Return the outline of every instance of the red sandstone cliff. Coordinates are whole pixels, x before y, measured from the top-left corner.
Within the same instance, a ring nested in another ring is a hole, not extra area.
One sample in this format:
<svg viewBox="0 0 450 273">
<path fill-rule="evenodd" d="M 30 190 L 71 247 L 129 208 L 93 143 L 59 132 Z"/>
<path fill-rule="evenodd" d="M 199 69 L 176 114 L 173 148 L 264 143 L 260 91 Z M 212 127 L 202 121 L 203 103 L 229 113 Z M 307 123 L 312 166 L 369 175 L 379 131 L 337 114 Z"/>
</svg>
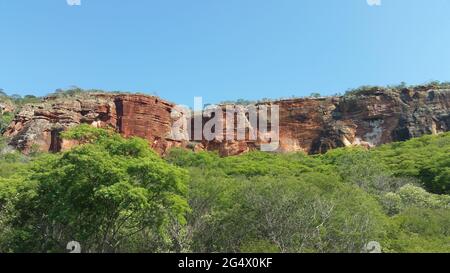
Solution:
<svg viewBox="0 0 450 273">
<path fill-rule="evenodd" d="M 445 131 L 450 131 L 450 90 L 445 89 L 422 88 L 395 90 L 373 90 L 364 94 L 314 99 L 292 99 L 260 104 L 266 106 L 278 105 L 280 110 L 280 143 L 278 152 L 301 151 L 308 153 L 321 153 L 333 148 L 353 145 L 374 146 L 394 141 L 399 141 L 427 134 L 435 134 Z M 173 104 L 152 96 L 115 94 L 85 94 L 81 97 L 67 98 L 49 98 L 41 104 L 25 106 L 10 125 L 4 135 L 11 138 L 10 145 L 27 152 L 34 146 L 46 151 L 57 151 L 71 147 L 73 144 L 59 138 L 59 132 L 80 123 L 87 123 L 97 127 L 112 127 L 126 137 L 137 136 L 145 138 L 156 151 L 163 154 L 170 148 L 176 146 L 185 146 L 186 142 L 173 140 L 171 129 L 174 122 L 180 119 L 187 119 L 184 113 L 173 114 Z M 258 149 L 262 142 L 260 138 L 254 140 L 208 141 L 204 140 L 195 149 L 219 150 L 222 155 L 235 155 L 254 149 Z M 203 118 L 203 123 L 207 122 L 209 118 Z M 187 131 L 179 133 L 187 135 Z"/>
<path fill-rule="evenodd" d="M 151 147 L 162 154 L 173 146 L 182 146 L 181 142 L 170 139 L 170 131 L 172 124 L 171 111 L 174 105 L 159 98 L 150 96 L 142 95 L 84 94 L 85 95 L 72 98 L 48 98 L 41 104 L 25 106 L 15 118 L 3 135 L 12 139 L 9 144 L 25 152 L 35 147 L 43 151 L 59 151 L 72 147 L 74 143 L 60 138 L 59 133 L 67 128 L 84 123 L 101 128 L 111 127 L 126 137 L 135 136 L 147 139 Z"/>
<path fill-rule="evenodd" d="M 372 90 L 364 94 L 314 99 L 293 99 L 261 104 L 269 107 L 274 104 L 279 106 L 280 143 L 278 151 L 285 152 L 301 151 L 312 154 L 325 152 L 330 149 L 347 146 L 358 146 L 372 147 L 389 142 L 405 140 L 427 134 L 435 134 L 446 131 L 450 131 L 450 90 L 444 89 L 423 88 L 396 90 Z M 242 153 L 252 149 L 258 149 L 261 143 L 259 139 L 255 141 L 203 141 L 203 146 L 208 150 L 219 150 L 222 155 L 233 155 Z"/>
</svg>

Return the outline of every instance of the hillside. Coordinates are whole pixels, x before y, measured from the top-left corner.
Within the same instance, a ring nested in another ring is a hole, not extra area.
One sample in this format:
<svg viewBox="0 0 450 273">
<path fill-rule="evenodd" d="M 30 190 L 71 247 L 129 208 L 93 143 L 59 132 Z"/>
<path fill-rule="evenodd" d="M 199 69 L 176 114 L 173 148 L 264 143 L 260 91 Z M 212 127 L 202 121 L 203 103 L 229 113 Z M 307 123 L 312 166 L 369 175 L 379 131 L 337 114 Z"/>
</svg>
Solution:
<svg viewBox="0 0 450 273">
<path fill-rule="evenodd" d="M 44 151 L 58 151 L 72 147 L 73 143 L 64 143 L 58 133 L 76 125 L 87 124 L 101 128 L 111 127 L 125 137 L 136 136 L 147 139 L 151 147 L 159 153 L 164 155 L 171 147 L 180 147 L 195 146 L 195 150 L 215 150 L 224 156 L 241 154 L 253 150 L 258 150 L 264 142 L 260 124 L 254 124 L 247 113 L 251 107 L 272 109 L 279 108 L 279 141 L 276 151 L 283 152 L 304 152 L 310 154 L 323 153 L 333 148 L 353 146 L 373 147 L 396 141 L 401 141 L 424 135 L 442 133 L 450 130 L 450 87 L 446 84 L 433 83 L 423 86 L 365 87 L 347 92 L 345 96 L 298 98 L 258 102 L 254 106 L 234 104 L 219 106 L 224 110 L 228 107 L 235 111 L 236 119 L 240 118 L 249 125 L 247 130 L 255 132 L 256 139 L 237 139 L 236 135 L 239 130 L 234 123 L 234 136 L 225 131 L 226 114 L 218 118 L 218 123 L 222 125 L 224 131 L 217 134 L 221 139 L 208 139 L 201 136 L 192 143 L 192 131 L 189 125 L 194 124 L 193 117 L 186 111 L 179 111 L 175 104 L 157 97 L 139 94 L 109 93 L 98 91 L 69 90 L 60 92 L 47 97 L 38 103 L 23 104 L 17 108 L 14 118 L 8 117 L 9 126 L 3 129 L 5 137 L 10 138 L 10 145 L 25 152 L 29 152 L 32 147 Z M 172 129 L 176 123 L 184 124 L 175 133 L 186 137 L 182 139 L 175 138 Z M 203 128 L 212 118 L 205 115 L 201 121 Z"/>
<path fill-rule="evenodd" d="M 73 90 L 61 91 L 44 98 L 1 95 L 0 182 L 0 252 L 66 252 L 66 243 L 75 239 L 86 252 L 368 252 L 367 243 L 376 241 L 384 252 L 450 252 L 450 131 L 450 90 L 446 84 L 428 86 L 387 88 L 367 87 L 352 91 L 343 96 L 303 98 L 256 102 L 256 106 L 280 106 L 280 144 L 277 154 L 258 151 L 261 141 L 190 141 L 173 139 L 170 132 L 174 122 L 184 119 L 184 124 L 191 124 L 190 117 L 181 111 L 173 115 L 174 104 L 153 96 L 115 92 Z M 252 106 L 233 103 L 235 110 Z M 201 119 L 204 126 L 212 118 L 207 116 Z"/>
<path fill-rule="evenodd" d="M 62 138 L 84 144 L 61 153 L 43 153 L 36 151 L 27 156 L 17 151 L 0 155 L 0 252 L 64 252 L 67 242 L 76 239 L 86 252 L 366 252 L 365 244 L 371 241 L 379 242 L 383 252 L 450 252 L 450 173 L 448 157 L 450 150 L 450 133 L 428 136 L 367 150 L 355 147 L 337 149 L 321 155 L 263 153 L 256 151 L 234 157 L 221 157 L 215 152 L 193 152 L 179 148 L 171 149 L 163 159 L 149 149 L 146 140 L 135 138 L 126 139 L 113 132 L 82 125 L 63 133 Z"/>
</svg>

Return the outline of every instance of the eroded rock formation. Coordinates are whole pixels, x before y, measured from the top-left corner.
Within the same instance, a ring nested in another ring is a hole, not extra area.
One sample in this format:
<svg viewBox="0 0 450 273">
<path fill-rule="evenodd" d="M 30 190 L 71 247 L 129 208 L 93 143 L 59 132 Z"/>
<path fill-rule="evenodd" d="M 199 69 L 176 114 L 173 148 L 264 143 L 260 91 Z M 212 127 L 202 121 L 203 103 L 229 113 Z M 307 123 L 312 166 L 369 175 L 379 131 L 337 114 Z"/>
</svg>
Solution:
<svg viewBox="0 0 450 273">
<path fill-rule="evenodd" d="M 14 112 L 15 108 L 14 104 L 10 101 L 5 99 L 0 98 L 0 114 L 6 113 L 10 113 Z"/>
<path fill-rule="evenodd" d="M 42 104 L 25 106 L 15 118 L 3 135 L 12 139 L 9 144 L 25 152 L 35 149 L 43 151 L 58 151 L 67 149 L 77 144 L 60 138 L 59 133 L 67 128 L 84 123 L 100 128 L 111 127 L 126 137 L 135 136 L 147 139 L 153 149 L 162 154 L 172 146 L 181 146 L 182 142 L 170 139 L 170 131 L 172 124 L 171 111 L 174 105 L 156 97 L 142 95 L 85 94 L 74 98 L 46 98 Z"/>
<path fill-rule="evenodd" d="M 400 141 L 426 134 L 435 134 L 450 130 L 450 89 L 422 88 L 396 90 L 381 89 L 361 94 L 327 98 L 283 100 L 256 105 L 255 107 L 279 105 L 279 117 L 280 139 L 277 151 L 285 152 L 300 151 L 307 153 L 322 153 L 332 148 L 356 145 L 371 147 L 395 141 Z M 69 148 L 75 144 L 60 139 L 59 132 L 77 124 L 87 123 L 97 127 L 112 127 L 126 137 L 137 136 L 145 138 L 156 151 L 163 154 L 170 148 L 176 146 L 186 146 L 186 141 L 177 140 L 172 129 L 175 121 L 184 124 L 175 134 L 189 136 L 187 124 L 193 124 L 184 113 L 174 109 L 175 105 L 156 97 L 141 95 L 107 94 L 85 94 L 81 97 L 67 98 L 49 98 L 40 104 L 25 106 L 10 125 L 4 135 L 11 138 L 11 145 L 26 152 L 34 147 L 48 151 L 57 151 Z M 259 149 L 263 143 L 257 128 L 250 128 L 255 130 L 258 135 L 257 139 L 209 141 L 204 138 L 192 147 L 196 150 L 218 150 L 223 156 L 240 154 L 253 149 Z M 204 125 L 210 118 L 206 117 L 201 120 Z M 241 113 L 245 119 L 245 106 Z"/>
<path fill-rule="evenodd" d="M 450 131 L 450 89 L 430 89 L 424 88 L 406 89 L 400 90 L 375 90 L 367 94 L 354 95 L 313 99 L 300 99 L 284 100 L 271 103 L 279 106 L 280 126 L 280 136 L 279 151 L 286 152 L 302 151 L 309 154 L 322 153 L 334 148 L 348 146 L 359 146 L 372 147 L 396 141 L 401 141 L 427 134 L 436 134 L 446 131 Z M 259 147 L 258 141 L 225 142 L 214 143 L 212 148 L 218 150 L 227 155 L 238 154 Z M 209 147 L 210 143 L 203 143 L 204 147 Z"/>
</svg>

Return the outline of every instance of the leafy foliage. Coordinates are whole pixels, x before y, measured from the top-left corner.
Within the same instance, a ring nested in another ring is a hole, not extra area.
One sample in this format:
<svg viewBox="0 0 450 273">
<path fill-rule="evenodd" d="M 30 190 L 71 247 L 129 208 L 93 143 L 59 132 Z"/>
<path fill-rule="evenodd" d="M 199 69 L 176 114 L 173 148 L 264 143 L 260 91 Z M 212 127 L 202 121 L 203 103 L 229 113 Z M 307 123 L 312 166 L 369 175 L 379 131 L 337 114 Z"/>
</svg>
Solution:
<svg viewBox="0 0 450 273">
<path fill-rule="evenodd" d="M 0 113 L 0 134 L 4 133 L 4 132 L 9 125 L 13 119 L 14 117 L 13 113 L 7 112 L 5 113 Z"/>
<path fill-rule="evenodd" d="M 450 82 L 430 81 L 420 85 L 407 85 L 404 81 L 397 85 L 377 86 L 365 85 L 352 89 L 347 90 L 344 97 L 348 97 L 361 96 L 370 95 L 379 91 L 390 92 L 398 92 L 406 88 L 418 90 L 437 89 L 450 89 Z"/>
<path fill-rule="evenodd" d="M 20 198 L 13 204 L 17 210 L 15 217 L 11 219 L 8 240 L 2 242 L 3 248 L 9 251 L 56 252 L 64 251 L 66 242 L 76 240 L 82 244 L 85 251 L 90 252 L 150 251 L 163 251 L 171 244 L 168 232 L 168 226 L 171 221 L 185 223 L 185 214 L 189 210 L 186 198 L 186 188 L 187 176 L 186 172 L 166 163 L 147 147 L 147 143 L 141 139 L 124 139 L 117 135 L 107 139 L 100 139 L 94 143 L 83 145 L 65 153 L 54 155 L 44 155 L 32 161 L 29 174 L 24 176 L 22 183 L 12 180 L 21 185 L 26 185 L 24 189 L 18 188 L 16 194 L 26 198 Z M 7 202 L 11 197 L 11 179 L 0 182 L 7 194 L 3 199 Z"/>
<path fill-rule="evenodd" d="M 61 133 L 61 135 L 64 139 L 75 140 L 83 144 L 89 143 L 93 143 L 106 140 L 109 137 L 119 137 L 111 131 L 106 130 L 93 127 L 86 124 L 83 124 Z"/>
<path fill-rule="evenodd" d="M 401 177 L 409 176 L 417 178 L 424 187 L 431 192 L 441 194 L 450 194 L 450 159 L 448 155 L 450 154 L 450 133 L 445 133 L 437 136 L 426 136 L 408 141 L 385 145 L 377 149 L 372 151 L 375 157 L 379 158 L 381 162 L 387 166 L 396 176 Z"/>
<path fill-rule="evenodd" d="M 67 242 L 74 240 L 81 242 L 83 252 L 364 252 L 364 245 L 371 240 L 380 242 L 384 252 L 450 252 L 450 198 L 448 194 L 450 134 L 427 136 L 401 143 L 394 143 L 371 150 L 356 148 L 337 149 L 319 156 L 308 156 L 301 153 L 281 154 L 254 152 L 235 157 L 222 158 L 211 152 L 194 152 L 174 148 L 163 160 L 149 148 L 147 141 L 137 138 L 125 139 L 112 131 L 83 126 L 78 126 L 62 134 L 63 137 L 78 141 L 81 145 L 63 153 L 26 156 L 14 151 L 5 151 L 0 157 L 0 252 L 64 252 Z"/>
</svg>

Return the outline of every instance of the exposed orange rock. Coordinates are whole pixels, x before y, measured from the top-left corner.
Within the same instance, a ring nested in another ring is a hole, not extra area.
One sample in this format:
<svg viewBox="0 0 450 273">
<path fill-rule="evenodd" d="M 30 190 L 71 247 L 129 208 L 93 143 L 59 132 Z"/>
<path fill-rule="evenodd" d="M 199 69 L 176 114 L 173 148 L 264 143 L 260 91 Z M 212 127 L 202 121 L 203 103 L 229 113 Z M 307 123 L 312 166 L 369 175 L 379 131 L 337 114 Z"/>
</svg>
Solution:
<svg viewBox="0 0 450 273">
<path fill-rule="evenodd" d="M 90 94 L 74 98 L 48 98 L 41 104 L 25 106 L 6 130 L 4 136 L 11 138 L 10 144 L 26 153 L 34 146 L 38 147 L 41 151 L 58 151 L 68 149 L 76 145 L 75 142 L 61 139 L 59 133 L 67 128 L 84 123 L 100 128 L 112 127 L 126 137 L 137 136 L 147 139 L 152 147 L 158 152 L 162 154 L 170 148 L 176 146 L 181 146 L 182 142 L 169 139 L 171 124 L 171 110 L 174 105 L 156 97 L 141 95 Z"/>
<path fill-rule="evenodd" d="M 4 99 L 0 98 L 0 114 L 3 113 L 11 113 L 15 111 L 15 107 L 13 103 L 11 101 Z"/>
<path fill-rule="evenodd" d="M 279 106 L 280 143 L 277 151 L 284 152 L 295 152 L 300 151 L 311 154 L 322 153 L 334 148 L 348 146 L 357 146 L 372 147 L 395 141 L 401 141 L 427 134 L 436 134 L 446 131 L 450 131 L 450 89 L 429 89 L 424 87 L 415 89 L 391 90 L 374 90 L 366 94 L 352 95 L 341 97 L 333 97 L 313 99 L 293 99 L 261 104 L 270 107 L 275 104 Z M 259 139 L 255 141 L 203 141 L 203 146 L 209 150 L 217 150 L 223 155 L 236 155 L 252 149 L 258 149 L 262 143 Z"/>
<path fill-rule="evenodd" d="M 174 140 L 170 137 L 173 120 L 171 113 L 175 105 L 156 97 L 141 95 L 121 95 L 114 98 L 117 114 L 117 120 L 116 129 L 125 137 L 137 136 L 148 140 L 152 148 L 163 155 L 169 148 L 183 146 L 183 142 Z"/>
<path fill-rule="evenodd" d="M 276 104 L 279 108 L 279 132 L 280 139 L 277 151 L 282 152 L 300 151 L 311 154 L 322 153 L 332 148 L 357 145 L 371 147 L 395 141 L 400 141 L 426 134 L 436 134 L 450 130 L 450 89 L 423 88 L 396 90 L 376 90 L 363 94 L 340 97 L 297 99 L 284 100 L 256 105 L 256 107 L 266 106 L 270 109 Z M 74 125 L 85 123 L 101 128 L 111 127 L 126 137 L 137 136 L 147 139 L 151 147 L 161 154 L 173 147 L 186 147 L 187 141 L 177 140 L 172 129 L 174 122 L 182 121 L 183 125 L 176 134 L 189 136 L 187 124 L 193 124 L 192 120 L 188 120 L 187 115 L 178 109 L 174 111 L 174 104 L 153 96 L 120 94 L 86 94 L 80 97 L 66 98 L 49 98 L 40 104 L 24 106 L 4 134 L 11 139 L 10 144 L 26 153 L 34 146 L 44 151 L 58 151 L 68 149 L 78 144 L 60 138 L 59 133 Z M 265 143 L 258 128 L 249 128 L 244 132 L 248 135 L 252 130 L 258 135 L 255 139 L 238 140 L 226 137 L 229 133 L 224 128 L 223 135 L 224 140 L 207 141 L 204 137 L 194 145 L 189 145 L 195 150 L 217 150 L 224 156 L 235 155 L 258 149 Z M 240 109 L 236 113 L 245 118 L 245 107 L 233 106 Z M 205 124 L 212 117 L 203 117 L 201 123 Z M 219 120 L 226 125 L 225 115 Z M 236 127 L 232 134 L 237 135 Z"/>
</svg>

